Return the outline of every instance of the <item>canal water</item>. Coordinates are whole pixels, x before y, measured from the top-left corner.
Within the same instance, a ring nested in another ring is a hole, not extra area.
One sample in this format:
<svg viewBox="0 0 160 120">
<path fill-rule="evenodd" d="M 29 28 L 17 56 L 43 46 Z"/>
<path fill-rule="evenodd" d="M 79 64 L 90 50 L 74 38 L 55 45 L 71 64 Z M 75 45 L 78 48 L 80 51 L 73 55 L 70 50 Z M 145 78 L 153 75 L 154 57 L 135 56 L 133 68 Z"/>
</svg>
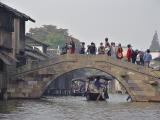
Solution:
<svg viewBox="0 0 160 120">
<path fill-rule="evenodd" d="M 128 96 L 122 95 L 110 95 L 110 100 L 101 102 L 92 101 L 88 101 L 83 97 L 51 97 L 39 100 L 10 100 L 6 102 L 0 102 L 0 120 L 160 120 L 160 103 L 138 103 L 126 102 L 126 97 Z"/>
</svg>

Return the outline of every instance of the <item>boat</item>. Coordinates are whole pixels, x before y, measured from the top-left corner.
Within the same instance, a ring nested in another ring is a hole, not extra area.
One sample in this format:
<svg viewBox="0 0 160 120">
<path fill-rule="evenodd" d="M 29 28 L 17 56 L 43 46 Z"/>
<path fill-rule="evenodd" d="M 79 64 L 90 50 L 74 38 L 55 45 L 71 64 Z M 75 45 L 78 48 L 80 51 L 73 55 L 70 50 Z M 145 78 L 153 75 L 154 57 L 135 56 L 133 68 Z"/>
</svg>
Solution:
<svg viewBox="0 0 160 120">
<path fill-rule="evenodd" d="M 100 75 L 95 75 L 87 77 L 88 81 L 86 84 L 87 85 L 85 95 L 87 100 L 95 100 L 93 101 L 98 100 L 103 101 L 107 99 L 109 99 L 108 90 L 108 86 L 107 88 L 108 84 L 108 81 L 115 79 L 114 78 L 110 76 Z"/>
<path fill-rule="evenodd" d="M 85 91 L 86 79 L 84 78 L 76 78 L 78 79 L 74 79 L 73 78 L 72 83 L 71 87 L 72 85 L 71 90 L 71 95 L 74 96 L 84 96 L 85 95 Z"/>
</svg>

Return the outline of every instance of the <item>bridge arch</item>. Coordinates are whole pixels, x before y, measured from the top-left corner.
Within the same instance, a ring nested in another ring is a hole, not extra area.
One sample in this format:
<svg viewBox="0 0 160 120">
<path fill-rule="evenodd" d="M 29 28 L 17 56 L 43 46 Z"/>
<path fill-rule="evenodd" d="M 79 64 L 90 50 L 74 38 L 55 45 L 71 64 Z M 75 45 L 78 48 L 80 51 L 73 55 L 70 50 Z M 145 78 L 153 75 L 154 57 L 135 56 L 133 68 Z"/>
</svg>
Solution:
<svg viewBox="0 0 160 120">
<path fill-rule="evenodd" d="M 60 74 L 58 75 L 60 76 L 56 76 L 53 80 L 48 81 L 48 82 L 42 91 L 43 91 L 42 94 L 43 96 L 43 94 L 46 90 L 47 88 L 48 90 L 48 86 L 57 79 L 61 76 L 65 75 L 64 74 L 72 72 L 76 70 L 87 69 L 85 68 L 91 69 L 100 70 L 98 71 L 103 72 L 109 75 L 110 76 L 111 76 L 115 79 L 119 81 L 122 86 L 124 87 L 127 92 L 131 97 L 133 99 L 134 99 L 132 95 L 132 91 L 131 91 L 127 88 L 129 88 L 129 86 L 126 82 L 121 79 L 117 78 L 118 77 L 113 74 L 109 73 L 107 73 L 109 72 L 105 70 L 100 68 L 96 68 L 95 66 L 90 67 L 92 66 L 88 67 L 74 68 L 76 69 L 73 68 L 69 70 L 71 71 L 68 70 L 67 72 Z"/>
<path fill-rule="evenodd" d="M 26 82 L 37 81 L 35 85 L 29 90 L 26 96 L 32 97 L 36 98 L 41 96 L 50 83 L 58 77 L 65 73 L 78 69 L 86 68 L 90 68 L 97 69 L 103 71 L 108 74 L 115 77 L 124 87 L 128 93 L 131 97 L 133 101 L 153 101 L 160 100 L 160 91 L 158 91 L 156 87 L 150 84 L 150 81 L 154 82 L 157 81 L 159 82 L 159 79 L 158 79 L 151 74 L 149 73 L 149 69 L 126 62 L 121 61 L 105 55 L 63 55 L 65 56 L 60 56 L 58 57 L 42 63 L 38 63 L 37 65 L 33 66 L 30 68 L 22 69 L 18 70 L 16 74 L 13 75 L 12 79 L 16 79 L 19 78 Z"/>
</svg>

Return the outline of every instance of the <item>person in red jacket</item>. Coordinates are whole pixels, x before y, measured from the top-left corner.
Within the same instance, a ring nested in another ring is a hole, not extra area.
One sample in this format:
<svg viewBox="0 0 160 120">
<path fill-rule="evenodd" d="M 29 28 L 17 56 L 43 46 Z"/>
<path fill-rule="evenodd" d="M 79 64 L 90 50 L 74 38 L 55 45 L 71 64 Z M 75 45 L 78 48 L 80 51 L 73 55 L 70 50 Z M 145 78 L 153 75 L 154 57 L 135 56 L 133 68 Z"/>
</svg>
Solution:
<svg viewBox="0 0 160 120">
<path fill-rule="evenodd" d="M 122 59 L 123 57 L 123 47 L 122 49 L 121 44 L 118 44 L 118 47 L 116 51 L 118 52 L 116 54 L 118 59 Z"/>
<path fill-rule="evenodd" d="M 70 54 L 74 54 L 75 52 L 75 41 L 74 43 L 73 39 L 71 39 L 70 44 Z"/>
<path fill-rule="evenodd" d="M 126 58 L 127 56 L 127 61 L 130 62 L 131 62 L 131 56 L 132 52 L 131 45 L 130 44 L 126 46 L 128 47 Z"/>
</svg>

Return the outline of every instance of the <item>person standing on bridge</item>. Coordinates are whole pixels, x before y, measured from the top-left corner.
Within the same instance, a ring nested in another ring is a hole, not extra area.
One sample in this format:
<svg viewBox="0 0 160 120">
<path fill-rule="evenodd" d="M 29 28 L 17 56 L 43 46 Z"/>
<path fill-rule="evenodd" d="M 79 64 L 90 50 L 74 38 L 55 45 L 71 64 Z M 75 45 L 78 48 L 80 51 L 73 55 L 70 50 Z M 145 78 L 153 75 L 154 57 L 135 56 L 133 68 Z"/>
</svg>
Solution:
<svg viewBox="0 0 160 120">
<path fill-rule="evenodd" d="M 122 49 L 121 44 L 118 44 L 117 53 L 117 57 L 118 59 L 122 59 L 123 57 L 123 47 Z"/>
<path fill-rule="evenodd" d="M 111 56 L 111 48 L 110 44 L 107 37 L 106 39 L 105 37 L 105 51 L 108 56 Z"/>
<path fill-rule="evenodd" d="M 98 50 L 98 54 L 105 54 L 105 47 L 104 47 L 102 42 L 101 42 L 99 47 Z"/>
<path fill-rule="evenodd" d="M 135 64 L 138 53 L 138 50 L 132 50 L 131 59 L 132 57 L 132 63 Z"/>
<path fill-rule="evenodd" d="M 127 46 L 128 48 L 126 56 L 128 62 L 131 62 L 131 58 L 132 52 L 131 45 L 129 43 Z"/>
<path fill-rule="evenodd" d="M 140 52 L 139 50 L 137 54 L 136 61 L 137 65 L 140 65 Z"/>
<path fill-rule="evenodd" d="M 116 50 L 115 43 L 113 42 L 111 42 L 111 57 L 112 55 L 115 59 L 116 57 Z"/>
<path fill-rule="evenodd" d="M 87 52 L 86 50 L 87 54 L 90 54 L 90 49 L 91 45 L 87 45 Z"/>
<path fill-rule="evenodd" d="M 69 48 L 68 47 L 68 43 L 64 43 L 66 44 L 62 47 L 62 51 L 61 55 L 66 54 L 67 54 L 67 52 Z"/>
<path fill-rule="evenodd" d="M 150 62 L 152 59 L 152 55 L 150 53 L 150 49 L 147 49 L 146 53 L 144 55 L 144 60 L 145 66 L 148 66 L 149 68 Z"/>
<path fill-rule="evenodd" d="M 85 54 L 85 42 L 82 42 L 81 47 L 79 53 L 81 54 Z"/>
<path fill-rule="evenodd" d="M 144 52 L 142 50 L 140 53 L 140 65 L 144 66 Z"/>
<path fill-rule="evenodd" d="M 95 55 L 97 51 L 97 47 L 96 49 L 95 43 L 92 42 L 89 49 L 90 50 L 90 54 Z"/>
<path fill-rule="evenodd" d="M 105 48 L 110 47 L 110 45 L 108 39 L 109 38 L 105 38 Z"/>
<path fill-rule="evenodd" d="M 71 39 L 70 44 L 70 54 L 74 54 L 75 52 L 75 44 L 73 40 L 74 39 Z"/>
</svg>

